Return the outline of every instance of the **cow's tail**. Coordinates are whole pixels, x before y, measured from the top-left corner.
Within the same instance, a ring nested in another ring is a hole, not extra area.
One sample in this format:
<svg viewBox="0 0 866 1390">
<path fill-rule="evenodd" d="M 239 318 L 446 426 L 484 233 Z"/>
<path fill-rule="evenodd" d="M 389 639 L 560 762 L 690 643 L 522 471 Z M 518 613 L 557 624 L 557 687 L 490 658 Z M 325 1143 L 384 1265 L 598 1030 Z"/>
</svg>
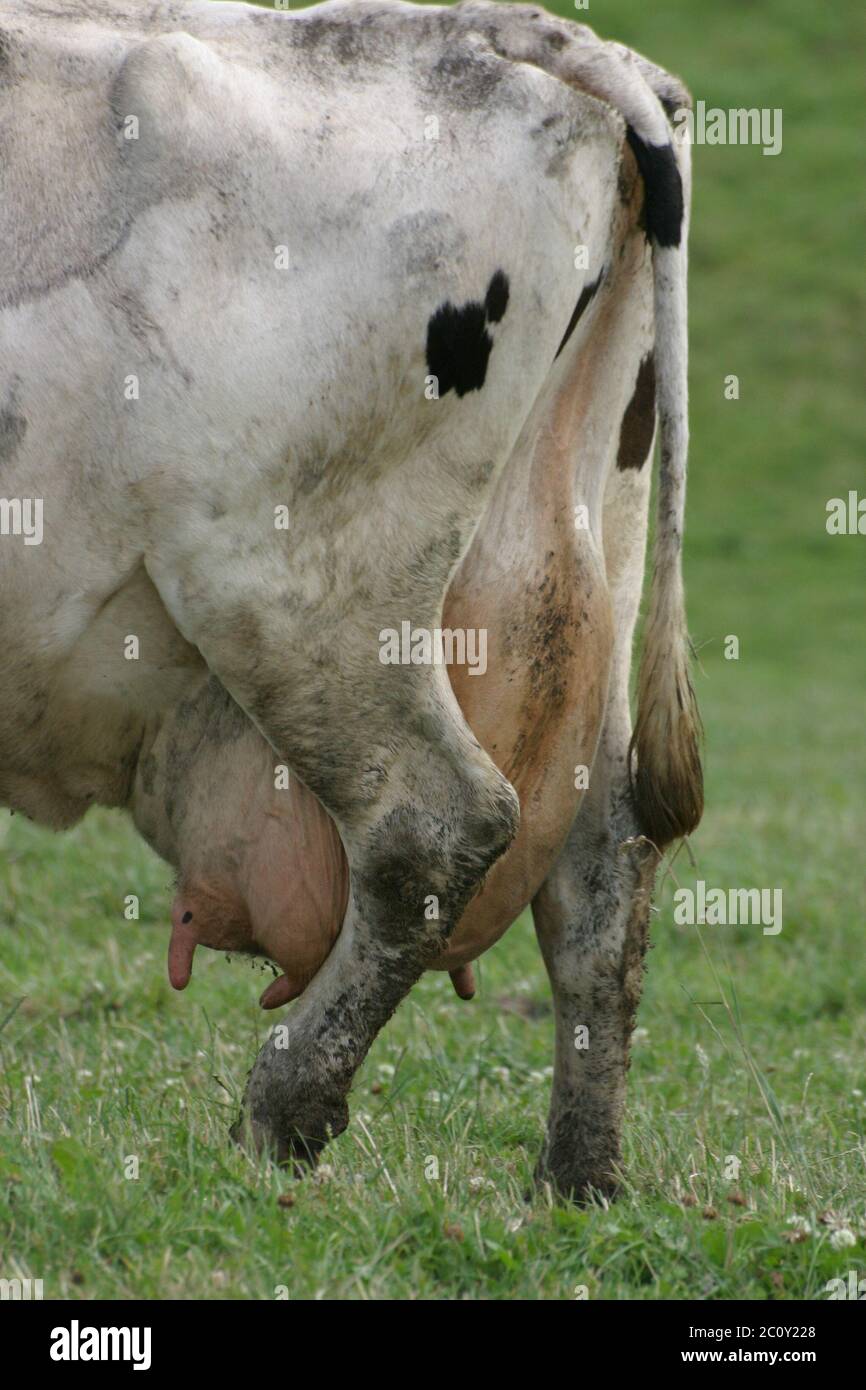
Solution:
<svg viewBox="0 0 866 1390">
<path fill-rule="evenodd" d="M 529 25 L 520 58 L 546 68 L 551 74 L 613 106 L 626 121 L 627 137 L 645 184 L 645 222 L 653 253 L 655 330 L 656 401 L 660 440 L 660 469 L 651 594 L 638 681 L 637 712 L 629 759 L 640 829 L 659 849 L 696 828 L 703 810 L 703 780 L 700 751 L 701 724 L 690 676 L 690 655 L 681 567 L 688 441 L 687 396 L 687 240 L 690 187 L 689 143 L 674 143 L 666 113 L 691 106 L 688 93 L 677 80 L 622 45 L 601 42 L 588 28 L 549 20 L 568 39 L 539 37 L 538 26 Z"/>
<path fill-rule="evenodd" d="M 630 753 L 630 767 L 639 825 L 659 849 L 696 828 L 704 809 L 700 718 L 690 674 L 691 648 L 687 630 L 682 561 L 688 443 L 687 235 L 690 188 L 690 150 L 687 142 L 674 149 L 668 124 L 657 98 L 673 99 L 652 80 L 655 73 L 667 85 L 674 80 L 632 55 L 632 67 L 638 67 L 651 100 L 651 117 L 642 126 L 629 119 L 628 139 L 645 183 L 646 224 L 653 251 L 656 389 L 660 444 L 660 465 L 650 599 L 637 685 L 637 712 Z"/>
</svg>

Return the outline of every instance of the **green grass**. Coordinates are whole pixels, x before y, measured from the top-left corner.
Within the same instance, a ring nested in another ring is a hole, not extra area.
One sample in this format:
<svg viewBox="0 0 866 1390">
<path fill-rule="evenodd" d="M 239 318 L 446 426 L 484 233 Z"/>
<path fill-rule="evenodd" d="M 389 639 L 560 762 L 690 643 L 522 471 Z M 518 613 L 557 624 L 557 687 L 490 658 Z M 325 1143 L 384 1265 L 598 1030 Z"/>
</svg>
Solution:
<svg viewBox="0 0 866 1390">
<path fill-rule="evenodd" d="M 525 1195 L 542 1132 L 552 1056 L 548 984 L 526 919 L 481 962 L 479 998 L 461 1005 L 443 976 L 425 977 L 376 1044 L 356 1084 L 351 1127 L 331 1148 L 319 1178 L 300 1183 L 254 1164 L 226 1140 L 247 1071 L 268 1021 L 254 1003 L 262 978 L 247 964 L 200 952 L 188 994 L 173 996 L 164 969 L 171 876 L 121 818 L 99 813 L 62 838 L 15 819 L 3 821 L 0 999 L 0 1273 L 44 1278 L 46 1297 L 271 1297 L 284 1285 L 292 1298 L 572 1298 L 582 1285 L 592 1298 L 819 1298 L 828 1279 L 866 1268 L 866 1123 L 863 835 L 864 538 L 826 536 L 825 501 L 863 484 L 866 425 L 858 352 L 866 298 L 860 110 L 866 11 L 852 0 L 826 8 L 799 0 L 727 3 L 599 1 L 583 19 L 680 73 L 707 105 L 783 107 L 784 153 L 770 160 L 754 148 L 697 148 L 692 249 L 692 461 L 687 548 L 690 621 L 702 664 L 697 683 L 707 731 L 708 811 L 700 831 L 672 867 L 678 883 L 782 887 L 785 927 L 773 938 L 752 927 L 696 930 L 673 925 L 671 875 L 661 890 L 630 1085 L 626 1138 L 627 1192 L 616 1206 L 578 1211 Z M 124 921 L 123 899 L 138 894 L 142 920 Z M 724 401 L 723 378 L 740 376 L 740 401 Z M 739 661 L 723 659 L 725 635 L 740 637 Z M 139 1158 L 138 1180 L 123 1176 L 127 1156 Z M 725 1177 L 727 1156 L 740 1160 L 739 1177 Z"/>
</svg>

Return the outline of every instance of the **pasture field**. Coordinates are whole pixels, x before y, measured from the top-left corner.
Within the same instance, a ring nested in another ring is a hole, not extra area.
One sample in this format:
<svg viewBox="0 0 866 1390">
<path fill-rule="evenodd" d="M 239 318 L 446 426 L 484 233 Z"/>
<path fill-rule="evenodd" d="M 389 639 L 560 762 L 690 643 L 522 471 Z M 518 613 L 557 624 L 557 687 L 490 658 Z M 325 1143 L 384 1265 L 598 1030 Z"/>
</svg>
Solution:
<svg viewBox="0 0 866 1390">
<path fill-rule="evenodd" d="M 691 260 L 692 444 L 686 570 L 698 692 L 706 728 L 707 810 L 703 825 L 662 881 L 630 1080 L 624 1197 L 610 1208 L 568 1209 L 527 1191 L 544 1124 L 553 1044 L 548 984 L 527 916 L 480 962 L 477 999 L 461 1004 L 443 975 L 425 977 L 378 1040 L 354 1088 L 350 1129 L 332 1146 L 317 1177 L 298 1183 L 245 1157 L 226 1137 L 252 1060 L 270 1020 L 255 1005 L 265 977 L 248 962 L 200 951 L 188 993 L 173 995 L 164 972 L 172 875 L 120 816 L 94 812 L 74 832 L 56 837 L 6 813 L 0 823 L 0 1273 L 43 1278 L 46 1298 L 273 1298 L 281 1285 L 292 1299 L 572 1299 L 584 1287 L 591 1299 L 824 1299 L 827 1280 L 866 1270 L 866 926 L 864 919 L 865 537 L 826 534 L 826 501 L 866 487 L 862 347 L 866 292 L 861 130 L 866 9 L 856 0 L 825 6 L 806 0 L 595 0 L 581 18 L 680 74 L 707 106 L 782 108 L 783 152 L 766 158 L 758 147 L 697 147 Z M 676 926 L 672 894 L 702 878 L 709 886 L 781 888 L 783 928 Z M 141 920 L 124 920 L 125 895 L 139 895 Z M 724 378 L 739 376 L 740 399 L 725 400 Z M 724 658 L 727 636 L 739 637 L 739 659 Z"/>
</svg>

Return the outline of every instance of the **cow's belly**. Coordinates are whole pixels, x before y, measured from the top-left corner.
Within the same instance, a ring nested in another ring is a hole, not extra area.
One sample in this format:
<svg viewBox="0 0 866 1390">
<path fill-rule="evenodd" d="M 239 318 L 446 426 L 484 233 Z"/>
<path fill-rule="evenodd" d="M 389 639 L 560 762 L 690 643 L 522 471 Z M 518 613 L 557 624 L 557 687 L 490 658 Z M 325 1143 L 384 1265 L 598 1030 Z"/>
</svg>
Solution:
<svg viewBox="0 0 866 1390">
<path fill-rule="evenodd" d="M 5 603 L 0 618 L 0 642 L 6 656 L 0 680 L 0 804 L 59 831 L 76 823 L 93 804 L 124 806 L 128 803 L 139 750 L 160 722 L 208 672 L 198 651 L 186 643 L 173 625 L 143 567 L 138 565 L 121 584 L 81 564 L 74 589 L 66 593 L 65 574 L 56 584 L 49 564 L 40 576 L 29 571 L 30 555 L 20 552 L 18 562 L 8 555 L 0 572 Z"/>
</svg>

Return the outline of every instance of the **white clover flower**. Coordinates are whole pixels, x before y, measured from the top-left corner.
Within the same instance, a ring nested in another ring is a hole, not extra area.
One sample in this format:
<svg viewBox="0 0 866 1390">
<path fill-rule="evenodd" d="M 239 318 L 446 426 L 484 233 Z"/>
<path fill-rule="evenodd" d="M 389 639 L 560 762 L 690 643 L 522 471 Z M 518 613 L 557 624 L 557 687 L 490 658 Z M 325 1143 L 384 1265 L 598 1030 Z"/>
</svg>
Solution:
<svg viewBox="0 0 866 1390">
<path fill-rule="evenodd" d="M 843 1227 L 830 1233 L 829 1242 L 832 1248 L 837 1250 L 850 1247 L 857 1244 L 857 1238 L 854 1232 L 848 1228 Z"/>
<path fill-rule="evenodd" d="M 807 1219 L 803 1215 L 795 1214 L 788 1218 L 787 1224 L 808 1235 L 813 1234 L 813 1228 Z"/>
<path fill-rule="evenodd" d="M 377 1068 L 381 1077 L 392 1078 L 395 1074 L 396 1070 L 395 1066 L 389 1063 L 380 1063 Z"/>
</svg>

